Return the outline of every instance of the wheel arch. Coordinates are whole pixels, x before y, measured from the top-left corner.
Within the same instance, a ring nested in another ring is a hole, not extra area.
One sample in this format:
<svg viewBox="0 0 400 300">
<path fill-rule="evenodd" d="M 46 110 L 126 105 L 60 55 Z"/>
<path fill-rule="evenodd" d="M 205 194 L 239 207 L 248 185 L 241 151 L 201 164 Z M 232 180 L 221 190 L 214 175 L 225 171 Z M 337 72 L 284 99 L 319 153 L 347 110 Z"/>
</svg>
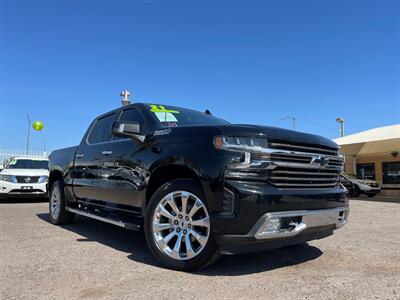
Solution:
<svg viewBox="0 0 400 300">
<path fill-rule="evenodd" d="M 157 189 L 166 183 L 172 180 L 177 179 L 183 178 L 192 179 L 199 182 L 200 187 L 203 189 L 200 180 L 200 175 L 198 171 L 191 168 L 187 165 L 173 164 L 163 165 L 156 168 L 152 171 L 147 184 L 145 199 L 145 207 L 146 207 L 151 197 Z"/>
<path fill-rule="evenodd" d="M 52 169 L 50 172 L 49 176 L 48 185 L 48 190 L 50 191 L 52 186 L 55 182 L 59 180 L 64 181 L 63 174 L 61 170 L 57 169 Z"/>
</svg>

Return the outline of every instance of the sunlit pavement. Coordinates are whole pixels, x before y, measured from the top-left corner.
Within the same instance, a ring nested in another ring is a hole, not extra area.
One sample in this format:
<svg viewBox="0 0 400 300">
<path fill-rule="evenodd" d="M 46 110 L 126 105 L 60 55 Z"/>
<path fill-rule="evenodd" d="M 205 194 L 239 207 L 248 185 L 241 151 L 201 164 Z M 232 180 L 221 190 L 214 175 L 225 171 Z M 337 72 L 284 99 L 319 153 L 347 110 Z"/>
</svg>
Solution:
<svg viewBox="0 0 400 300">
<path fill-rule="evenodd" d="M 183 298 L 188 299 L 247 299 L 252 298 L 273 299 L 400 299 L 400 204 L 361 199 L 369 201 L 351 200 L 350 223 L 330 237 L 299 246 L 260 253 L 237 256 L 224 256 L 215 264 L 203 270 L 190 273 L 177 272 L 165 269 L 155 262 L 147 250 L 142 232 L 133 232 L 93 220 L 78 217 L 73 224 L 61 227 L 50 225 L 47 211 L 48 203 L 36 200 L 12 201 L 8 203 L 0 203 L 0 299 L 53 299 L 100 298 L 131 299 L 135 298 L 158 299 Z"/>
</svg>

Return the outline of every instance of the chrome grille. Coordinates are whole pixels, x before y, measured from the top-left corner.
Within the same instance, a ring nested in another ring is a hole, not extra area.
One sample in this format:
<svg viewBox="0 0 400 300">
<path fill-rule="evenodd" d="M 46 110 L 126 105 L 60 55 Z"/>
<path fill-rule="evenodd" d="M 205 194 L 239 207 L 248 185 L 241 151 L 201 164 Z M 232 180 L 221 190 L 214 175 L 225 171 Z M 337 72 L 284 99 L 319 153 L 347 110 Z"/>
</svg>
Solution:
<svg viewBox="0 0 400 300">
<path fill-rule="evenodd" d="M 343 159 L 339 157 L 337 149 L 322 147 L 315 145 L 311 146 L 295 144 L 271 143 L 270 146 L 273 150 L 270 154 L 259 157 L 263 162 L 268 160 L 272 163 L 267 173 L 267 179 L 273 185 L 280 188 L 318 188 L 333 187 L 338 183 L 341 170 L 343 163 Z"/>
<path fill-rule="evenodd" d="M 319 146 L 317 145 L 305 145 L 289 143 L 271 142 L 270 145 L 271 148 L 278 149 L 293 151 L 300 152 L 313 153 L 320 154 L 324 154 L 337 156 L 338 154 L 338 150 L 332 148 Z"/>
</svg>

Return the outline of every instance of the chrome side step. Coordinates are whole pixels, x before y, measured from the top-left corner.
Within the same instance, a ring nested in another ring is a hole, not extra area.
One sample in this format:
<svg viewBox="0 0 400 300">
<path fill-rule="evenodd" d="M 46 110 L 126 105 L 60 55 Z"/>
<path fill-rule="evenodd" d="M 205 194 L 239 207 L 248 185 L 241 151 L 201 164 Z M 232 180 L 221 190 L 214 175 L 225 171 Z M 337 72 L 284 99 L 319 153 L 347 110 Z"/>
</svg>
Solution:
<svg viewBox="0 0 400 300">
<path fill-rule="evenodd" d="M 66 208 L 67 211 L 75 214 L 98 220 L 104 222 L 108 223 L 127 229 L 137 231 L 140 229 L 140 225 L 127 222 L 123 221 L 124 220 L 119 220 L 108 218 L 86 211 L 82 209 L 78 209 L 67 207 Z"/>
</svg>

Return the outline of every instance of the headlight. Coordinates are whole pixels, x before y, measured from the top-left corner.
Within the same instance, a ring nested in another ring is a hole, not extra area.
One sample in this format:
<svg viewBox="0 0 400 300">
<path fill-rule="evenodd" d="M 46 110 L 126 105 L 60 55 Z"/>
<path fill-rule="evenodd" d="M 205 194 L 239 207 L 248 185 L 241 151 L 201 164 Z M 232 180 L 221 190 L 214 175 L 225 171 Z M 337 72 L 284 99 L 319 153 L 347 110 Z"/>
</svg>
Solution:
<svg viewBox="0 0 400 300">
<path fill-rule="evenodd" d="M 48 182 L 48 176 L 40 176 L 39 181 L 38 179 L 38 183 L 43 183 Z"/>
<path fill-rule="evenodd" d="M 16 179 L 14 175 L 1 175 L 0 173 L 0 180 L 9 182 L 16 183 Z"/>
<path fill-rule="evenodd" d="M 220 136 L 214 136 L 214 145 L 216 149 L 221 150 L 227 150 L 243 152 L 251 152 L 255 153 L 260 151 L 261 153 L 266 151 L 268 147 L 268 141 L 266 138 L 250 137 L 242 137 Z"/>
</svg>

